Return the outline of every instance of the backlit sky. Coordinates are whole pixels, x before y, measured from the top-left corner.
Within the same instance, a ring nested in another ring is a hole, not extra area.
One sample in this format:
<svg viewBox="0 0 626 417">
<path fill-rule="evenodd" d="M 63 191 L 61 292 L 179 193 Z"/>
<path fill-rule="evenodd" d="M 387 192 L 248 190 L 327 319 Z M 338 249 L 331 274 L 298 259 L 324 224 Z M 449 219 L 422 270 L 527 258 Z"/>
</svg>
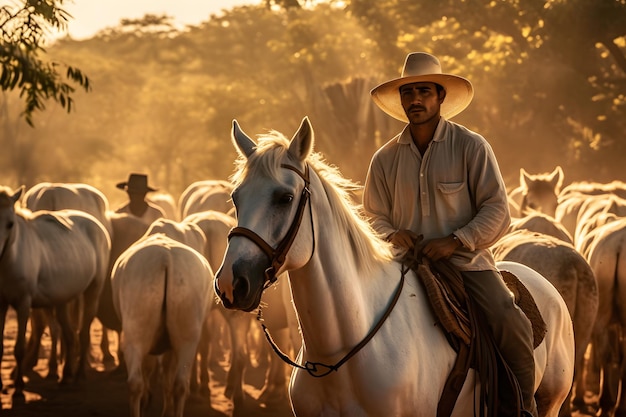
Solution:
<svg viewBox="0 0 626 417">
<path fill-rule="evenodd" d="M 100 30 L 109 27 L 117 26 L 122 18 L 141 18 L 146 14 L 167 15 L 172 16 L 175 25 L 183 27 L 187 24 L 195 25 L 207 20 L 211 14 L 217 14 L 223 10 L 229 10 L 236 6 L 247 4 L 258 4 L 261 0 L 66 0 L 60 7 L 68 12 L 72 17 L 68 24 L 68 31 L 70 36 L 75 39 L 82 39 L 91 37 Z"/>
</svg>

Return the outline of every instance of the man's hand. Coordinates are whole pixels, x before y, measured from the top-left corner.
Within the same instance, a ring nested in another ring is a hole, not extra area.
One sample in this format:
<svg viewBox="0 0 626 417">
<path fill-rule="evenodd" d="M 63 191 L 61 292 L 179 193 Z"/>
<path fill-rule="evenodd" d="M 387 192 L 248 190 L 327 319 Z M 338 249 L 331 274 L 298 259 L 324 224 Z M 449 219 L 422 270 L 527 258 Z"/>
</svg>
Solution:
<svg viewBox="0 0 626 417">
<path fill-rule="evenodd" d="M 398 230 L 390 235 L 387 239 L 390 242 L 395 246 L 404 249 L 409 250 L 413 249 L 418 238 L 417 234 L 409 230 Z"/>
<path fill-rule="evenodd" d="M 452 235 L 443 238 L 433 239 L 426 243 L 422 251 L 423 255 L 434 261 L 437 261 L 441 259 L 447 259 L 451 257 L 455 250 L 462 246 L 462 243 Z"/>
</svg>

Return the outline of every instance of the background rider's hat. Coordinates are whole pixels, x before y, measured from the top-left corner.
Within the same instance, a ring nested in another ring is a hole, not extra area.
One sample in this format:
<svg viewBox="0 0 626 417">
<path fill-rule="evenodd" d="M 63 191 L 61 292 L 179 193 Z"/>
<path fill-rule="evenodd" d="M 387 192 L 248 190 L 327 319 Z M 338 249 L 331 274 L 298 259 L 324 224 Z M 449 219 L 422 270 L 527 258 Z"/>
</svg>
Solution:
<svg viewBox="0 0 626 417">
<path fill-rule="evenodd" d="M 128 181 L 118 183 L 116 186 L 118 188 L 128 192 L 151 192 L 158 190 L 147 185 L 147 175 L 144 174 L 130 173 Z"/>
<path fill-rule="evenodd" d="M 402 85 L 419 82 L 431 82 L 441 85 L 446 91 L 446 96 L 441 106 L 440 113 L 444 118 L 449 119 L 463 111 L 470 103 L 473 97 L 473 87 L 470 81 L 462 77 L 443 73 L 438 58 L 430 54 L 422 52 L 415 52 L 407 55 L 401 77 L 383 83 L 371 90 L 371 95 L 374 103 L 386 113 L 402 122 L 409 122 L 401 103 L 399 89 Z"/>
</svg>

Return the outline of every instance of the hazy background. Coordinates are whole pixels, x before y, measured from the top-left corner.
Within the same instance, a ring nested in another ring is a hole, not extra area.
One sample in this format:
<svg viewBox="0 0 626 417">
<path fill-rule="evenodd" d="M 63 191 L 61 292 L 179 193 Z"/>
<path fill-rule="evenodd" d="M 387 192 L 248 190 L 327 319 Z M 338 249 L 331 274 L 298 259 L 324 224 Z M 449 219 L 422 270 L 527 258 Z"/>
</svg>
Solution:
<svg viewBox="0 0 626 417">
<path fill-rule="evenodd" d="M 85 39 L 93 36 L 98 32 L 108 27 L 113 27 L 118 25 L 122 19 L 136 19 L 141 18 L 147 14 L 161 15 L 165 14 L 171 16 L 173 25 L 182 30 L 188 25 L 197 25 L 206 20 L 213 14 L 219 14 L 224 10 L 228 10 L 236 6 L 247 4 L 259 4 L 261 0 L 70 0 L 61 7 L 73 17 L 68 23 L 67 29 L 63 34 L 68 35 L 75 39 Z"/>
<path fill-rule="evenodd" d="M 403 127 L 372 105 L 368 90 L 386 80 L 398 77 L 407 52 L 424 50 L 440 57 L 444 71 L 468 77 L 477 91 L 469 109 L 453 119 L 484 135 L 493 146 L 509 188 L 518 186 L 520 167 L 532 173 L 551 172 L 558 164 L 564 168 L 565 182 L 626 180 L 626 0 L 497 1 L 415 0 L 370 0 L 299 2 L 293 0 L 248 2 L 234 1 L 109 1 L 79 0 L 64 7 L 74 16 L 69 35 L 46 47 L 49 59 L 78 67 L 91 79 L 92 92 L 76 90 L 74 110 L 69 114 L 53 102 L 34 116 L 34 129 L 19 116 L 24 106 L 15 92 L 0 95 L 0 183 L 14 188 L 43 181 L 91 183 L 106 193 L 112 200 L 126 198 L 115 186 L 132 172 L 147 172 L 150 184 L 177 197 L 190 182 L 203 179 L 226 179 L 232 172 L 235 152 L 230 140 L 231 122 L 235 117 L 250 136 L 274 129 L 291 136 L 304 116 L 309 116 L 316 133 L 316 147 L 347 176 L 363 183 L 371 153 Z"/>
</svg>

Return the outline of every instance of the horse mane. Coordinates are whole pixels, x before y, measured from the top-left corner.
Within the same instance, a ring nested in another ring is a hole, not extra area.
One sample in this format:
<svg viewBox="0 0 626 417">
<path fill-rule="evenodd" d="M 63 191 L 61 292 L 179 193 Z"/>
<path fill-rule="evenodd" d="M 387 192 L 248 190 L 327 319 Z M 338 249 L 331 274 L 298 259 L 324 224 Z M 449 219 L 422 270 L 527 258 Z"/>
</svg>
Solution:
<svg viewBox="0 0 626 417">
<path fill-rule="evenodd" d="M 349 179 L 344 177 L 336 166 L 329 165 L 321 154 L 317 152 L 311 152 L 306 161 L 310 168 L 319 178 L 332 211 L 335 215 L 336 229 L 347 231 L 337 237 L 345 239 L 341 246 L 351 248 L 360 263 L 360 267 L 365 271 L 373 270 L 375 266 L 382 262 L 387 262 L 393 258 L 391 245 L 383 239 L 381 235 L 374 230 L 364 214 L 361 204 L 356 203 L 350 194 L 362 187 Z M 247 158 L 241 154 L 235 162 L 236 169 L 230 178 L 235 187 L 241 184 L 247 176 L 265 175 L 275 179 L 279 179 L 279 171 L 288 151 L 289 141 L 282 133 L 272 130 L 268 134 L 258 136 L 256 151 Z"/>
</svg>

